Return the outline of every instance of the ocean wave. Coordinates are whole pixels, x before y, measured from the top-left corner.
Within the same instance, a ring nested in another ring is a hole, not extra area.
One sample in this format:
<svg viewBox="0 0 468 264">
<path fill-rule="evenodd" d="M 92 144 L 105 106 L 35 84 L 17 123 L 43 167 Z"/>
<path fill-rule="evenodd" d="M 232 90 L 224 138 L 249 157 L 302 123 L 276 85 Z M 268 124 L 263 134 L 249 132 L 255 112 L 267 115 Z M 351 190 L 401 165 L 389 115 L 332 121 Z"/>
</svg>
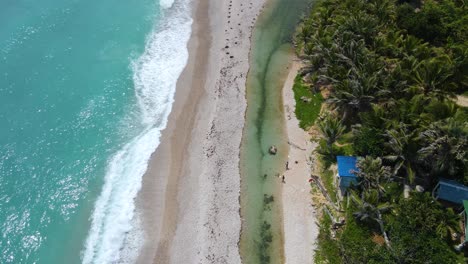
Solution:
<svg viewBox="0 0 468 264">
<path fill-rule="evenodd" d="M 174 3 L 174 0 L 160 0 L 160 6 L 164 9 L 166 9 L 171 8 Z"/>
<path fill-rule="evenodd" d="M 168 117 L 173 103 L 177 80 L 186 64 L 188 59 L 187 45 L 191 32 L 192 19 L 188 0 L 181 0 L 174 3 L 170 1 L 160 1 L 163 8 L 172 7 L 165 11 L 164 18 L 148 36 L 144 53 L 137 60 L 132 63 L 135 92 L 142 129 L 141 133 L 123 146 L 110 160 L 107 167 L 102 191 L 96 202 L 94 211 L 91 218 L 91 227 L 82 253 L 83 263 L 107 263 L 122 262 L 126 257 L 122 253 L 126 236 L 135 226 L 135 199 L 141 187 L 142 177 L 146 170 L 151 155 L 160 143 L 161 132 L 166 126 Z M 141 243 L 140 240 L 132 243 Z"/>
</svg>

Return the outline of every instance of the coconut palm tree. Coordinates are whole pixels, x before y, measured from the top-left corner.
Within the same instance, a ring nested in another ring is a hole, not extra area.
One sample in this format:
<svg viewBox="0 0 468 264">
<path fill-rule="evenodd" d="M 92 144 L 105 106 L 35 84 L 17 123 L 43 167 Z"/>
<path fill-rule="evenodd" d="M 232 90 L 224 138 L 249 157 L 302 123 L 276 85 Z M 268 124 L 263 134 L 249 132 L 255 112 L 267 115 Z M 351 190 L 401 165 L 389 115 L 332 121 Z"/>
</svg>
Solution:
<svg viewBox="0 0 468 264">
<path fill-rule="evenodd" d="M 463 174 L 468 164 L 468 127 L 467 123 L 458 121 L 453 118 L 450 118 L 433 124 L 427 129 L 420 134 L 420 138 L 424 146 L 418 151 L 419 159 L 432 168 L 432 174 L 447 174 L 453 177 Z"/>
<path fill-rule="evenodd" d="M 374 75 L 360 79 L 354 78 L 345 79 L 339 82 L 334 83 L 334 93 L 331 94 L 327 102 L 333 105 L 342 115 L 343 120 L 347 120 L 355 117 L 357 113 L 371 109 L 371 103 L 376 100 L 374 92 L 376 89 L 377 80 Z"/>
<path fill-rule="evenodd" d="M 344 20 L 339 22 L 338 30 L 344 32 L 346 31 L 354 33 L 356 39 L 360 39 L 364 40 L 366 44 L 371 44 L 375 36 L 379 30 L 379 26 L 378 19 L 374 16 L 367 13 L 363 11 L 360 11 L 356 13 L 349 16 L 346 16 Z"/>
<path fill-rule="evenodd" d="M 357 165 L 358 171 L 354 172 L 360 179 L 359 183 L 364 190 L 370 190 L 372 189 L 377 190 L 380 197 L 385 191 L 385 190 L 382 184 L 383 183 L 388 181 L 391 175 L 390 167 L 382 165 L 382 160 L 379 158 L 372 158 L 371 156 L 367 156 L 363 159 L 359 160 Z"/>
<path fill-rule="evenodd" d="M 384 159 L 391 161 L 393 164 L 393 176 L 397 176 L 401 169 L 404 169 L 406 176 L 410 183 L 414 182 L 415 177 L 415 173 L 413 169 L 413 166 L 416 155 L 415 147 L 416 143 L 415 135 L 415 131 L 409 131 L 406 124 L 400 123 L 398 128 L 387 131 L 386 136 L 389 139 L 386 145 L 390 153 L 389 155 L 384 156 Z"/>
<path fill-rule="evenodd" d="M 422 59 L 426 59 L 430 57 L 431 50 L 429 49 L 429 45 L 427 42 L 423 42 L 422 40 L 411 35 L 407 35 L 399 41 L 399 45 L 401 48 L 404 55 L 408 57 L 412 56 L 416 58 Z"/>
<path fill-rule="evenodd" d="M 317 123 L 318 128 L 322 135 L 325 139 L 328 150 L 330 154 L 330 156 L 334 156 L 333 149 L 333 145 L 341 136 L 344 132 L 345 131 L 345 127 L 339 119 L 333 116 L 330 116 L 330 115 L 321 120 Z"/>
<path fill-rule="evenodd" d="M 410 92 L 422 93 L 427 96 L 438 98 L 440 100 L 447 98 L 453 98 L 454 94 L 453 92 L 456 86 L 450 79 L 453 74 L 453 68 L 451 59 L 447 56 L 443 56 L 424 60 L 416 64 L 414 69 L 410 74 L 410 79 L 414 83 L 406 89 Z"/>
<path fill-rule="evenodd" d="M 436 228 L 436 232 L 439 236 L 439 237 L 443 239 L 446 238 L 450 238 L 452 233 L 459 232 L 460 232 L 460 219 L 459 215 L 454 212 L 452 208 L 448 208 L 448 209 L 444 211 L 440 210 L 438 214 L 438 217 L 439 223 Z"/>
<path fill-rule="evenodd" d="M 385 230 L 382 213 L 389 211 L 391 209 L 391 205 L 387 203 L 379 203 L 379 196 L 377 190 L 373 190 L 369 191 L 363 192 L 360 198 L 356 193 L 352 193 L 351 197 L 356 206 L 356 210 L 353 214 L 358 220 L 363 221 L 375 221 L 379 226 L 380 231 L 384 238 L 386 246 L 390 249 L 391 245 L 390 240 Z"/>
<path fill-rule="evenodd" d="M 393 2 L 394 1 L 384 0 L 371 0 L 368 6 L 369 10 L 369 13 L 375 14 L 378 19 L 379 23 L 379 24 L 386 25 L 390 24 L 395 20 L 396 16 L 396 7 Z"/>
</svg>

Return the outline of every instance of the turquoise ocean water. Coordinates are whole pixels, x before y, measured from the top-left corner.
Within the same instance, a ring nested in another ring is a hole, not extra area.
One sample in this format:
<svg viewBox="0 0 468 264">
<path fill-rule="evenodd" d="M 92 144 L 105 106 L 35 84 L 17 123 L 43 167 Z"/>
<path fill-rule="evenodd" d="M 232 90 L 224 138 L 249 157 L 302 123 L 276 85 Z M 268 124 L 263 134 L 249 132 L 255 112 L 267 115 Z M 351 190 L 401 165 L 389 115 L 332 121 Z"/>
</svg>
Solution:
<svg viewBox="0 0 468 264">
<path fill-rule="evenodd" d="M 0 5 L 0 263 L 95 263 L 132 262 L 143 240 L 135 211 L 134 199 L 141 186 L 141 179 L 152 151 L 158 146 L 160 133 L 165 126 L 172 105 L 176 81 L 186 63 L 188 55 L 186 48 L 191 28 L 190 8 L 188 0 L 139 0 L 132 1 L 110 0 L 93 1 L 88 0 L 4 0 Z"/>
</svg>

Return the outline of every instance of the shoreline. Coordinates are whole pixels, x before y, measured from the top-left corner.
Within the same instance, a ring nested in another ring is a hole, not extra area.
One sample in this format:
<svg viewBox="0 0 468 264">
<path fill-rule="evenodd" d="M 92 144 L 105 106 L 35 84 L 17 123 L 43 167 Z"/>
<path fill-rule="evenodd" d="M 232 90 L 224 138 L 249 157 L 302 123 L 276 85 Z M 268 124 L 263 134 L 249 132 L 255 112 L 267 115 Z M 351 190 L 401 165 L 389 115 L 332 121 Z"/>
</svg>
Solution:
<svg viewBox="0 0 468 264">
<path fill-rule="evenodd" d="M 188 155 L 186 145 L 190 144 L 190 138 L 193 132 L 195 119 L 200 121 L 196 114 L 198 105 L 205 92 L 204 88 L 206 80 L 205 72 L 211 41 L 206 37 L 210 35 L 207 17 L 205 13 L 208 0 L 202 0 L 196 4 L 192 4 L 192 14 L 193 20 L 191 36 L 187 46 L 189 53 L 188 62 L 178 80 L 173 107 L 168 120 L 168 125 L 162 133 L 160 146 L 153 154 L 148 165 L 148 169 L 143 178 L 143 186 L 137 201 L 138 209 L 143 213 L 143 225 L 146 241 L 154 241 L 145 243 L 138 259 L 138 263 L 170 263 L 170 247 L 175 231 L 179 207 L 177 203 L 177 197 L 180 179 L 189 168 L 183 161 Z M 197 64 L 201 63 L 202 67 L 196 68 Z M 190 115 L 183 115 L 190 112 Z"/>
<path fill-rule="evenodd" d="M 295 104 L 294 93 L 292 89 L 296 75 L 302 66 L 294 54 L 290 67 L 288 76 L 282 90 L 283 104 L 286 122 L 287 136 L 289 147 L 289 159 L 290 169 L 285 172 L 286 182 L 282 189 L 283 217 L 285 263 L 314 263 L 314 251 L 316 247 L 315 242 L 317 238 L 319 230 L 317 223 L 316 212 L 312 205 L 311 187 L 308 181 L 311 174 L 311 160 L 308 160 L 317 144 L 310 142 L 310 137 L 306 131 L 302 130 L 299 126 L 299 122 L 295 115 Z"/>
<path fill-rule="evenodd" d="M 245 93 L 246 78 L 249 65 L 250 39 L 254 23 L 263 5 L 263 0 L 256 3 L 240 0 L 221 3 L 214 0 L 202 0 L 192 4 L 193 23 L 191 36 L 188 44 L 189 60 L 178 81 L 174 104 L 166 128 L 161 135 L 161 143 L 152 156 L 143 180 L 142 188 L 136 200 L 137 207 L 145 234 L 145 242 L 138 258 L 138 263 L 240 263 L 239 244 L 241 221 L 239 210 L 240 188 L 239 155 L 246 106 Z"/>
</svg>

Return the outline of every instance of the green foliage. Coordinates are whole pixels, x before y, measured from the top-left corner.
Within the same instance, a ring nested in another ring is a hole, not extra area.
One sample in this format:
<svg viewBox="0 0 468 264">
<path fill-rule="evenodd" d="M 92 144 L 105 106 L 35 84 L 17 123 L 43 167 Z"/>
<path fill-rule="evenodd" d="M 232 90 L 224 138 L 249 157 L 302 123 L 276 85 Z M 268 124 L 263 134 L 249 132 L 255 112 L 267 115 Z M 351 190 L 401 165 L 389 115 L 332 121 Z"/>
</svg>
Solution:
<svg viewBox="0 0 468 264">
<path fill-rule="evenodd" d="M 324 150 L 321 145 L 321 149 L 326 151 L 323 154 L 327 154 L 331 160 L 335 160 L 335 155 L 336 153 L 334 144 L 341 136 L 345 132 L 345 127 L 342 122 L 338 118 L 334 116 L 328 115 L 317 123 L 317 126 L 325 141 L 326 147 Z"/>
<path fill-rule="evenodd" d="M 336 156 L 341 155 L 348 156 L 352 156 L 355 154 L 354 150 L 353 145 L 349 144 L 338 146 L 336 144 L 332 144 L 331 146 L 328 145 L 326 140 L 324 139 L 320 139 L 319 144 L 317 148 L 317 153 L 320 155 L 323 162 L 325 168 L 329 168 L 332 164 L 336 163 Z"/>
<path fill-rule="evenodd" d="M 431 124 L 429 127 L 422 131 L 420 136 L 422 143 L 422 147 L 418 152 L 421 162 L 430 168 L 432 174 L 439 175 L 464 181 L 463 174 L 465 172 L 468 161 L 468 123 L 466 121 L 458 121 L 454 118 L 449 118 Z"/>
<path fill-rule="evenodd" d="M 384 184 L 388 182 L 391 176 L 391 169 L 387 166 L 383 166 L 381 158 L 372 158 L 371 156 L 367 156 L 363 159 L 359 160 L 357 166 L 358 170 L 356 174 L 360 179 L 360 186 L 365 190 L 369 190 L 374 189 L 378 191 L 381 197 L 385 191 Z"/>
<path fill-rule="evenodd" d="M 337 143 L 341 145 L 343 145 L 348 144 L 353 142 L 353 136 L 352 132 L 348 132 L 344 134 L 338 139 L 337 138 Z"/>
<path fill-rule="evenodd" d="M 407 228 L 400 224 L 397 223 L 392 229 L 392 239 L 395 258 L 399 260 L 397 263 L 429 263 L 437 264 L 440 263 L 466 263 L 441 240 L 429 232 L 418 232 L 416 236 L 414 231 Z"/>
<path fill-rule="evenodd" d="M 384 152 L 382 147 L 384 143 L 383 131 L 375 128 L 368 127 L 364 127 L 361 129 L 354 129 L 353 146 L 355 151 L 357 155 L 361 156 L 365 155 L 369 155 L 375 157 L 382 156 Z"/>
<path fill-rule="evenodd" d="M 313 125 L 319 114 L 323 100 L 321 93 L 313 93 L 310 88 L 303 82 L 302 78 L 298 75 L 295 79 L 293 88 L 296 105 L 295 114 L 299 121 L 300 128 L 306 129 Z M 304 97 L 310 99 L 310 102 L 306 102 L 300 99 Z"/>
<path fill-rule="evenodd" d="M 407 263 L 462 263 L 455 252 L 447 246 L 445 240 L 449 238 L 451 232 L 459 230 L 458 220 L 459 216 L 450 209 L 446 210 L 437 202 L 432 199 L 428 193 L 413 193 L 409 199 L 403 199 L 398 203 L 394 214 L 388 217 L 388 225 L 392 240 L 392 249 L 396 258 Z"/>
<path fill-rule="evenodd" d="M 334 182 L 335 176 L 332 170 L 328 169 L 325 169 L 321 171 L 321 178 L 325 188 L 330 195 L 331 199 L 336 203 L 337 201 L 336 194 L 335 196 L 337 190 L 336 189 Z"/>
<path fill-rule="evenodd" d="M 457 6 L 453 0 L 440 0 L 436 1 L 432 0 L 426 0 L 421 8 L 416 8 L 407 3 L 400 5 L 397 10 L 398 24 L 401 28 L 408 30 L 409 33 L 434 44 L 442 45 L 448 42 L 462 42 L 467 40 L 468 24 L 468 18 L 465 5 Z"/>
<path fill-rule="evenodd" d="M 328 214 L 324 214 L 319 224 L 319 233 L 317 239 L 317 247 L 315 251 L 315 255 L 314 260 L 316 264 L 337 263 L 341 263 L 340 250 L 338 242 L 331 237 L 330 230 L 332 222 Z"/>
<path fill-rule="evenodd" d="M 343 232 L 340 238 L 340 243 L 342 250 L 343 260 L 335 263 L 386 263 L 395 263 L 392 258 L 391 254 L 385 249 L 385 246 L 378 244 L 372 241 L 372 237 L 375 236 L 375 232 L 367 225 L 359 223 L 351 214 L 347 218 L 347 222 Z"/>
<path fill-rule="evenodd" d="M 341 146 L 337 147 L 337 149 L 335 153 L 338 155 L 350 156 L 354 156 L 355 153 L 353 145 L 349 144 L 348 144 Z"/>
<path fill-rule="evenodd" d="M 403 186 L 418 183 L 430 191 L 441 176 L 468 183 L 468 112 L 454 103 L 455 95 L 466 93 L 468 85 L 468 14 L 464 1 L 442 0 L 402 0 L 398 1 L 382 0 L 320 0 L 302 27 L 299 36 L 304 55 L 313 70 L 317 85 L 328 85 L 330 93 L 326 102 L 335 113 L 316 124 L 324 137 L 319 143 L 318 151 L 326 167 L 335 161 L 337 154 L 354 154 L 366 158 L 359 164 L 361 183 L 355 190 L 352 206 L 347 209 L 347 223 L 338 241 L 343 263 L 460 263 L 459 257 L 452 249 L 448 234 L 457 229 L 458 221 L 455 212 L 443 208 L 426 194 L 413 193 L 409 199 L 402 199 Z M 385 245 L 375 243 L 371 237 L 384 237 Z M 342 138 L 347 127 L 349 132 Z"/>
</svg>

